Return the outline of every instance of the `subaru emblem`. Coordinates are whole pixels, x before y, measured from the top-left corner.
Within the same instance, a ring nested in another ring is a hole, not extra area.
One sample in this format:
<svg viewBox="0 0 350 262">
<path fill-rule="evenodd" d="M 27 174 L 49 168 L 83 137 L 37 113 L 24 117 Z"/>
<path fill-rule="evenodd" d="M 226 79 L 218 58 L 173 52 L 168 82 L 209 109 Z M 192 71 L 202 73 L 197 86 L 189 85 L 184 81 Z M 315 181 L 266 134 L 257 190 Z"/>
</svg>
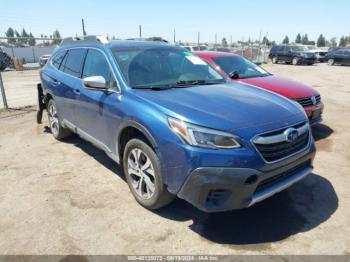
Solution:
<svg viewBox="0 0 350 262">
<path fill-rule="evenodd" d="M 294 128 L 288 128 L 288 129 L 284 131 L 285 139 L 287 142 L 291 142 L 295 141 L 298 137 L 299 135 L 298 131 Z"/>
</svg>

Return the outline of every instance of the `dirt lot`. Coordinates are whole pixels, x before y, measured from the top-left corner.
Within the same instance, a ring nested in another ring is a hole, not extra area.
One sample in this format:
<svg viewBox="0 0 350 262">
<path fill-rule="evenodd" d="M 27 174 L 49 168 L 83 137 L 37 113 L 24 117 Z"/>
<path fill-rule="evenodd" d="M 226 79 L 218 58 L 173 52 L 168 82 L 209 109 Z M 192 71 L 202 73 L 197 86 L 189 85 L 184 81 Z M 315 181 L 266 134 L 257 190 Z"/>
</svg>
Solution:
<svg viewBox="0 0 350 262">
<path fill-rule="evenodd" d="M 249 209 L 210 215 L 202 213 L 183 201 L 178 200 L 163 210 L 152 212 L 145 210 L 134 201 L 119 167 L 102 152 L 76 137 L 63 142 L 55 141 L 44 125 L 36 125 L 34 108 L 0 113 L 0 253 L 5 254 L 151 254 L 337 254 L 350 254 L 350 210 L 349 206 L 350 186 L 350 67 L 320 65 L 308 66 L 264 65 L 270 72 L 295 79 L 314 86 L 321 94 L 326 106 L 323 123 L 313 129 L 318 151 L 315 161 L 314 173 L 291 188 Z"/>
</svg>

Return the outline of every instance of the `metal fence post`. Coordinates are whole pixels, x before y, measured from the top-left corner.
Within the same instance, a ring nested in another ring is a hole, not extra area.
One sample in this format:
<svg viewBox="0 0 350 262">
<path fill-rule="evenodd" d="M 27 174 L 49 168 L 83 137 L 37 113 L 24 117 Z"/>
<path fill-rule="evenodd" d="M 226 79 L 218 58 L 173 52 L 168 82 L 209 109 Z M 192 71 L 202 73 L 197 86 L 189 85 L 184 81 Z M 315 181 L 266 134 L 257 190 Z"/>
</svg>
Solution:
<svg viewBox="0 0 350 262">
<path fill-rule="evenodd" d="M 0 89 L 2 97 L 3 103 L 5 109 L 8 109 L 7 99 L 6 98 L 4 86 L 3 84 L 1 72 L 0 73 Z"/>
</svg>

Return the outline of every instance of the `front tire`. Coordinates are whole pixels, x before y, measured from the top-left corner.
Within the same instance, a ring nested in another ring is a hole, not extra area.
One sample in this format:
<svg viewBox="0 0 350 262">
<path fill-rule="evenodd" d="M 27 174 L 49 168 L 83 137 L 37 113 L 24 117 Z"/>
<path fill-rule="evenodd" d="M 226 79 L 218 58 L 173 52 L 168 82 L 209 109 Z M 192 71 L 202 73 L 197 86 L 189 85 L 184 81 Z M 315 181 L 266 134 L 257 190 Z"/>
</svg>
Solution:
<svg viewBox="0 0 350 262">
<path fill-rule="evenodd" d="M 278 60 L 276 56 L 275 55 L 272 59 L 272 63 L 275 64 L 279 63 L 278 62 Z"/>
<path fill-rule="evenodd" d="M 329 59 L 328 61 L 328 65 L 333 66 L 335 63 L 334 59 Z"/>
<path fill-rule="evenodd" d="M 292 59 L 292 64 L 294 65 L 298 65 L 299 63 L 299 58 L 295 57 Z"/>
<path fill-rule="evenodd" d="M 133 195 L 139 204 L 148 209 L 153 210 L 161 208 L 169 204 L 175 197 L 175 196 L 169 193 L 164 183 L 161 171 L 159 159 L 153 149 L 146 143 L 142 139 L 130 139 L 126 145 L 123 156 L 123 167 L 127 182 Z"/>
<path fill-rule="evenodd" d="M 69 136 L 71 133 L 69 130 L 64 128 L 61 124 L 60 118 L 58 114 L 57 106 L 54 100 L 52 99 L 48 102 L 47 107 L 47 109 L 49 125 L 52 135 L 58 140 L 60 140 Z"/>
</svg>

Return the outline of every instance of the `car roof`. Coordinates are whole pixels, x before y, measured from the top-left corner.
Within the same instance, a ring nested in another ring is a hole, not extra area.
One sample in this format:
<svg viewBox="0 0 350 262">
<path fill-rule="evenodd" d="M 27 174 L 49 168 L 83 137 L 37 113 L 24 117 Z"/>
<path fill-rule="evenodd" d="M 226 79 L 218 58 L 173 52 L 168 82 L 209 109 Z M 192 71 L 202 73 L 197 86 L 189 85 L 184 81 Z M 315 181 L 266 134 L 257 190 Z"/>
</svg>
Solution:
<svg viewBox="0 0 350 262">
<path fill-rule="evenodd" d="M 231 56 L 240 56 L 237 54 L 225 52 L 215 51 L 197 51 L 193 52 L 193 53 L 200 56 L 212 57 L 216 57 Z"/>
</svg>

